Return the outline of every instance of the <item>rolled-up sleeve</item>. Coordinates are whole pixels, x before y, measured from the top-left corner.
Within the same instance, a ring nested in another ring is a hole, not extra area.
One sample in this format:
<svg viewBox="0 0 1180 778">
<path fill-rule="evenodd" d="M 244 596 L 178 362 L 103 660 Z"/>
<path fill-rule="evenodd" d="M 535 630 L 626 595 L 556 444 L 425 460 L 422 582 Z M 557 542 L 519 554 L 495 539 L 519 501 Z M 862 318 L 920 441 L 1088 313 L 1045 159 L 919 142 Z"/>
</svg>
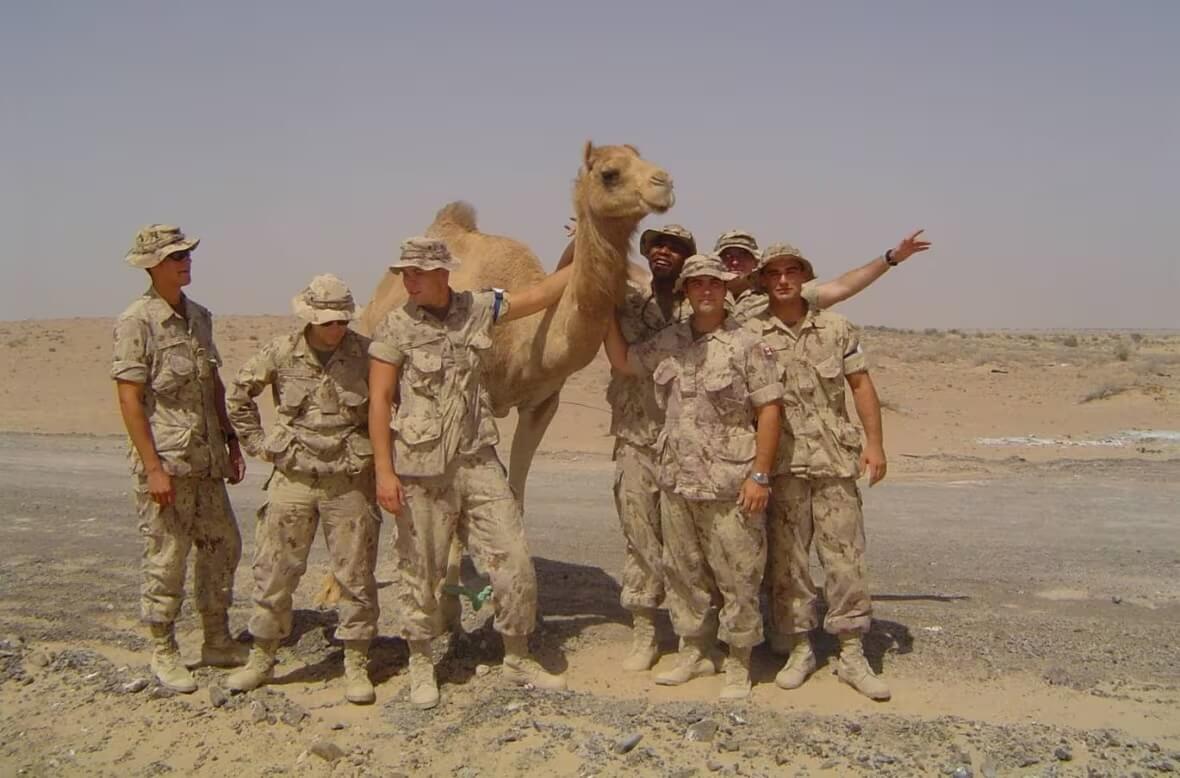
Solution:
<svg viewBox="0 0 1180 778">
<path fill-rule="evenodd" d="M 404 363 L 406 356 L 400 345 L 400 341 L 397 337 L 389 317 L 376 330 L 368 346 L 368 354 L 375 359 L 398 366 Z"/>
<path fill-rule="evenodd" d="M 861 343 L 858 328 L 849 325 L 845 337 L 845 342 L 843 358 L 843 371 L 845 375 L 867 371 L 869 368 L 867 355 Z"/>
<path fill-rule="evenodd" d="M 128 317 L 119 319 L 114 327 L 114 337 L 113 360 L 110 374 L 112 379 L 142 384 L 146 384 L 149 378 L 148 351 L 148 329 L 145 323 L 137 319 Z"/>
<path fill-rule="evenodd" d="M 779 372 L 772 347 L 760 342 L 750 350 L 746 363 L 746 379 L 751 405 L 758 407 L 781 400 L 783 396 L 783 388 L 778 376 Z"/>
</svg>

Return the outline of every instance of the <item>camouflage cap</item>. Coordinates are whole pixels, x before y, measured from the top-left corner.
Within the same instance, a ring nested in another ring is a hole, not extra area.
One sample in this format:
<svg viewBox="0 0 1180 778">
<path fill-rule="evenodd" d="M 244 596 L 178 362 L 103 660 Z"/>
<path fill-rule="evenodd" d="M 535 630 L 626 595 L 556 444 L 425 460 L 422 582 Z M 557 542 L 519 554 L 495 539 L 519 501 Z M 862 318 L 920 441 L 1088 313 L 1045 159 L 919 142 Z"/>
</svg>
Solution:
<svg viewBox="0 0 1180 778">
<path fill-rule="evenodd" d="M 153 224 L 142 228 L 136 234 L 133 246 L 125 256 L 125 262 L 132 267 L 147 269 L 154 267 L 174 253 L 195 249 L 199 243 L 199 239 L 188 239 L 179 227 L 162 224 Z"/>
<path fill-rule="evenodd" d="M 758 268 L 759 272 L 763 269 L 772 261 L 776 259 L 787 258 L 795 259 L 809 276 L 811 280 L 816 277 L 813 267 L 810 261 L 804 257 L 799 249 L 788 243 L 781 242 L 772 244 L 764 250 Z"/>
<path fill-rule="evenodd" d="M 660 237 L 668 237 L 683 242 L 688 248 L 687 254 L 691 255 L 696 254 L 697 250 L 694 237 L 690 231 L 678 224 L 668 224 L 658 228 L 647 229 L 640 236 L 640 254 L 646 257 L 653 242 Z"/>
<path fill-rule="evenodd" d="M 756 240 L 752 234 L 744 230 L 736 229 L 722 233 L 718 238 L 712 251 L 719 255 L 725 248 L 739 248 L 750 252 L 756 259 L 760 258 L 759 248 Z"/>
<path fill-rule="evenodd" d="M 681 291 L 686 280 L 693 277 L 711 277 L 720 279 L 724 282 L 728 282 L 738 277 L 735 273 L 729 272 L 716 254 L 705 255 L 697 254 L 686 259 L 675 285 L 675 291 Z"/>
<path fill-rule="evenodd" d="M 313 278 L 307 287 L 292 299 L 292 308 L 296 316 L 307 323 L 320 324 L 336 321 L 352 321 L 355 317 L 355 304 L 349 288 L 341 279 L 331 274 L 323 274 Z"/>
<path fill-rule="evenodd" d="M 412 267 L 427 271 L 439 269 L 454 271 L 459 268 L 460 262 L 452 256 L 446 244 L 440 240 L 423 237 L 413 237 L 405 240 L 401 243 L 399 260 L 390 266 L 390 270 L 396 273 L 407 267 Z"/>
</svg>

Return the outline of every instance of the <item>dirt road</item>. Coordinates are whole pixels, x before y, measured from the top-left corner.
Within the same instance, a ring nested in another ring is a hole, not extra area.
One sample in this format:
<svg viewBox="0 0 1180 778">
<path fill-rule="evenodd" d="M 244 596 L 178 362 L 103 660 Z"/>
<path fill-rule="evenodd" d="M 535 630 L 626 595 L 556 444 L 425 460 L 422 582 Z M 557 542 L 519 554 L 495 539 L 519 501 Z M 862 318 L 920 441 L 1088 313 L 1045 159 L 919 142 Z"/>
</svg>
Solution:
<svg viewBox="0 0 1180 778">
<path fill-rule="evenodd" d="M 470 633 L 447 648 L 439 668 L 445 701 L 435 712 L 417 713 L 406 705 L 404 643 L 386 636 L 373 649 L 379 704 L 363 709 L 339 703 L 340 646 L 330 639 L 334 614 L 311 609 L 310 599 L 322 572 L 323 548 L 317 549 L 299 598 L 296 631 L 281 652 L 280 682 L 268 689 L 224 700 L 215 687 L 222 671 L 198 670 L 202 690 L 186 698 L 162 694 L 147 679 L 145 642 L 135 624 L 139 546 L 119 438 L 2 434 L 0 449 L 0 775 L 110 774 L 485 775 L 541 770 L 548 774 L 898 774 L 1131 774 L 1180 769 L 1180 462 L 1133 460 L 1003 464 L 927 463 L 921 479 L 894 480 L 865 493 L 876 622 L 869 640 L 870 656 L 894 690 L 894 702 L 875 706 L 836 681 L 827 664 L 800 691 L 782 692 L 771 681 L 781 661 L 760 648 L 753 701 L 736 707 L 715 703 L 720 679 L 703 679 L 675 689 L 654 687 L 645 673 L 625 676 L 614 669 L 625 652 L 626 617 L 617 604 L 622 542 L 610 502 L 611 463 L 594 455 L 552 455 L 537 462 L 529 485 L 527 525 L 540 577 L 543 623 L 535 644 L 547 663 L 567 671 L 572 692 L 551 697 L 498 685 L 499 645 L 482 612 L 464 617 Z M 249 557 L 264 470 L 255 462 L 246 482 L 231 491 Z M 239 568 L 232 626 L 243 631 L 249 611 L 249 567 Z M 198 638 L 196 616 L 185 606 L 181 644 L 191 652 Z M 379 581 L 390 580 L 389 539 L 384 536 Z M 674 651 L 675 641 L 665 623 L 663 648 Z M 382 632 L 393 634 L 389 616 L 383 613 Z"/>
</svg>

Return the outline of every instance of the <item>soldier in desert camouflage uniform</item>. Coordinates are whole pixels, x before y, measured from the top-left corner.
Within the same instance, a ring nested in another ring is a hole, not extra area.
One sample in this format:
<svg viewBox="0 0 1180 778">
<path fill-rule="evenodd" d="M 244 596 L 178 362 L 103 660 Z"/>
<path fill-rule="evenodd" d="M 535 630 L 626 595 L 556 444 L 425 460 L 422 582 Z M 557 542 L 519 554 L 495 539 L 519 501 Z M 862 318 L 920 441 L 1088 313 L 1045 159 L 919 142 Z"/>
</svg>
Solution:
<svg viewBox="0 0 1180 778">
<path fill-rule="evenodd" d="M 572 269 L 561 270 L 531 288 L 509 294 L 502 291 L 456 292 L 449 287 L 449 274 L 459 266 L 442 241 L 413 237 L 403 242 L 400 258 L 390 269 L 402 275 L 410 301 L 391 312 L 379 327 L 370 346 L 371 429 L 376 467 L 378 504 L 395 515 L 397 570 L 393 586 L 401 629 L 410 646 L 410 701 L 423 709 L 437 705 L 439 695 L 431 656 L 431 640 L 444 632 L 446 622 L 439 604 L 451 543 L 457 533 L 491 578 L 494 625 L 505 641 L 504 678 L 546 689 L 565 689 L 564 677 L 545 672 L 529 653 L 527 636 L 535 629 L 537 592 L 535 573 L 523 533 L 522 514 L 494 448 L 499 440 L 488 393 L 482 382 L 481 362 L 491 343 L 490 330 L 496 325 L 538 312 L 558 302 Z"/>
<path fill-rule="evenodd" d="M 292 629 L 292 596 L 303 574 L 317 527 L 321 522 L 336 582 L 340 583 L 339 622 L 335 636 L 344 643 L 345 698 L 361 705 L 376 698 L 366 668 L 369 643 L 377 634 L 378 607 L 375 568 L 381 517 L 376 507 L 371 445 L 368 434 L 368 339 L 348 329 L 356 308 L 348 287 L 334 275 L 318 275 L 291 302 L 303 326 L 268 343 L 241 368 L 228 394 L 229 415 L 247 452 L 275 465 L 268 486 L 267 504 L 259 511 L 253 567 L 255 609 L 249 626 L 255 642 L 247 666 L 226 679 L 230 690 L 251 690 L 273 679 L 277 645 Z M 277 418 L 269 434 L 264 432 L 255 398 L 270 386 Z"/>
<path fill-rule="evenodd" d="M 612 411 L 610 431 L 615 437 L 613 457 L 615 462 L 614 499 L 626 546 L 622 578 L 621 603 L 633 616 L 632 646 L 621 667 L 626 671 L 645 671 L 651 668 L 658 656 L 654 617 L 664 598 L 662 566 L 663 543 L 660 527 L 659 488 L 656 478 L 658 455 L 655 446 L 663 422 L 650 376 L 633 376 L 614 372 L 606 393 Z M 686 258 L 697 252 L 692 233 L 679 225 L 672 224 L 642 232 L 639 251 L 648 261 L 652 276 L 650 286 L 628 280 L 623 303 L 617 314 L 623 338 L 631 345 L 646 341 L 671 324 L 687 321 L 692 309 L 675 285 Z"/>
<path fill-rule="evenodd" d="M 825 596 L 828 606 L 823 628 L 840 639 L 841 652 L 836 668 L 839 678 L 872 699 L 887 700 L 891 696 L 887 685 L 873 673 L 863 654 L 862 637 L 871 625 L 871 605 L 865 578 L 865 540 L 857 475 L 867 470 L 871 485 L 884 477 L 886 464 L 883 447 L 880 406 L 856 329 L 842 316 L 810 306 L 802 290 L 815 276 L 811 263 L 794 247 L 784 243 L 769 246 L 763 257 L 759 278 L 769 294 L 769 309 L 746 322 L 746 326 L 774 350 L 784 388 L 784 425 L 773 480 L 769 517 L 771 604 L 774 637 L 786 643 L 791 655 L 775 682 L 784 689 L 798 688 L 817 665 L 807 633 L 816 627 L 817 591 L 808 571 L 812 537 L 825 572 Z M 919 230 L 877 260 L 884 271 L 930 245 L 918 239 Z M 862 452 L 860 433 L 847 417 L 844 383 L 850 386 L 857 411 L 865 430 L 866 444 Z"/>
<path fill-rule="evenodd" d="M 758 597 L 766 555 L 764 512 L 768 498 L 769 469 L 773 463 L 779 435 L 781 390 L 773 361 L 756 337 L 725 316 L 725 282 L 733 278 L 715 257 L 694 256 L 686 260 L 679 280 L 694 311 L 689 321 L 667 328 L 647 342 L 629 348 L 616 322 L 609 328 L 605 346 L 613 368 L 628 375 L 651 375 L 666 419 L 657 442 L 664 575 L 673 625 L 682 642 L 675 668 L 656 677 L 656 683 L 675 685 L 712 671 L 712 602 L 720 599 L 719 635 L 730 647 L 722 699 L 742 699 L 750 694 L 749 664 L 751 649 L 763 639 Z"/>
<path fill-rule="evenodd" d="M 233 576 L 241 554 L 240 535 L 224 482 L 239 483 L 245 474 L 244 461 L 224 410 L 224 389 L 218 374 L 221 358 L 214 343 L 211 313 L 181 292 L 191 281 L 192 252 L 200 241 L 188 238 L 175 226 L 153 224 L 139 231 L 125 260 L 130 266 L 147 270 L 152 286 L 120 315 L 115 326 L 112 377 L 116 382 L 120 410 L 128 433 L 140 532 L 144 538 L 141 618 L 149 627 L 154 646 L 150 667 L 162 685 L 185 694 L 196 690 L 196 682 L 181 660 L 173 626 L 181 605 L 188 553 L 195 545 L 194 588 L 204 636 L 200 660 L 208 665 L 231 666 L 243 663 L 246 649 L 229 636 L 227 613 L 232 601 Z"/>
</svg>

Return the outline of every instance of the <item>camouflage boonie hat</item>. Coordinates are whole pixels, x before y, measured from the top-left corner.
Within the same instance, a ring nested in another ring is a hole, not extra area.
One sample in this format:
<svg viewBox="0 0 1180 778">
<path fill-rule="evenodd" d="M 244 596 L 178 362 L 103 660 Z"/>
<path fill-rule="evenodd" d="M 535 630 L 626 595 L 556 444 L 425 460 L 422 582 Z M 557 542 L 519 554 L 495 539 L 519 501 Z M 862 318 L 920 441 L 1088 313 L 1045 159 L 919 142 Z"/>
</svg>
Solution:
<svg viewBox="0 0 1180 778">
<path fill-rule="evenodd" d="M 640 254 L 646 257 L 653 242 L 660 237 L 668 237 L 683 242 L 688 248 L 688 255 L 696 254 L 697 250 L 694 237 L 690 231 L 678 224 L 668 224 L 658 228 L 647 229 L 640 236 Z"/>
<path fill-rule="evenodd" d="M 440 240 L 421 237 L 413 237 L 405 240 L 401 243 L 399 260 L 390 266 L 390 270 L 396 273 L 405 268 L 412 267 L 427 271 L 439 269 L 454 271 L 459 268 L 460 262 L 452 256 L 446 244 Z"/>
<path fill-rule="evenodd" d="M 760 259 L 759 247 L 753 235 L 744 230 L 736 229 L 722 233 L 718 238 L 712 251 L 719 256 L 725 248 L 736 248 L 743 249 L 751 253 L 755 259 Z"/>
<path fill-rule="evenodd" d="M 349 288 L 341 279 L 331 274 L 323 274 L 313 278 L 307 287 L 292 299 L 292 308 L 296 316 L 307 323 L 320 324 L 336 321 L 352 321 L 355 317 L 355 304 Z"/>
<path fill-rule="evenodd" d="M 735 273 L 728 271 L 718 256 L 712 254 L 708 255 L 697 254 L 687 258 L 675 285 L 675 291 L 681 291 L 687 279 L 694 277 L 711 277 L 720 279 L 724 282 L 728 282 L 738 277 Z"/>
<path fill-rule="evenodd" d="M 800 250 L 789 243 L 782 242 L 772 244 L 765 249 L 757 269 L 760 273 L 772 260 L 782 258 L 791 258 L 797 260 L 801 266 L 811 279 L 817 278 L 810 260 L 804 257 Z"/>
<path fill-rule="evenodd" d="M 174 253 L 193 250 L 199 245 L 199 239 L 188 239 L 179 227 L 162 224 L 153 224 L 140 229 L 136 234 L 133 246 L 125 256 L 125 262 L 132 267 L 147 269 L 154 267 Z"/>
</svg>

